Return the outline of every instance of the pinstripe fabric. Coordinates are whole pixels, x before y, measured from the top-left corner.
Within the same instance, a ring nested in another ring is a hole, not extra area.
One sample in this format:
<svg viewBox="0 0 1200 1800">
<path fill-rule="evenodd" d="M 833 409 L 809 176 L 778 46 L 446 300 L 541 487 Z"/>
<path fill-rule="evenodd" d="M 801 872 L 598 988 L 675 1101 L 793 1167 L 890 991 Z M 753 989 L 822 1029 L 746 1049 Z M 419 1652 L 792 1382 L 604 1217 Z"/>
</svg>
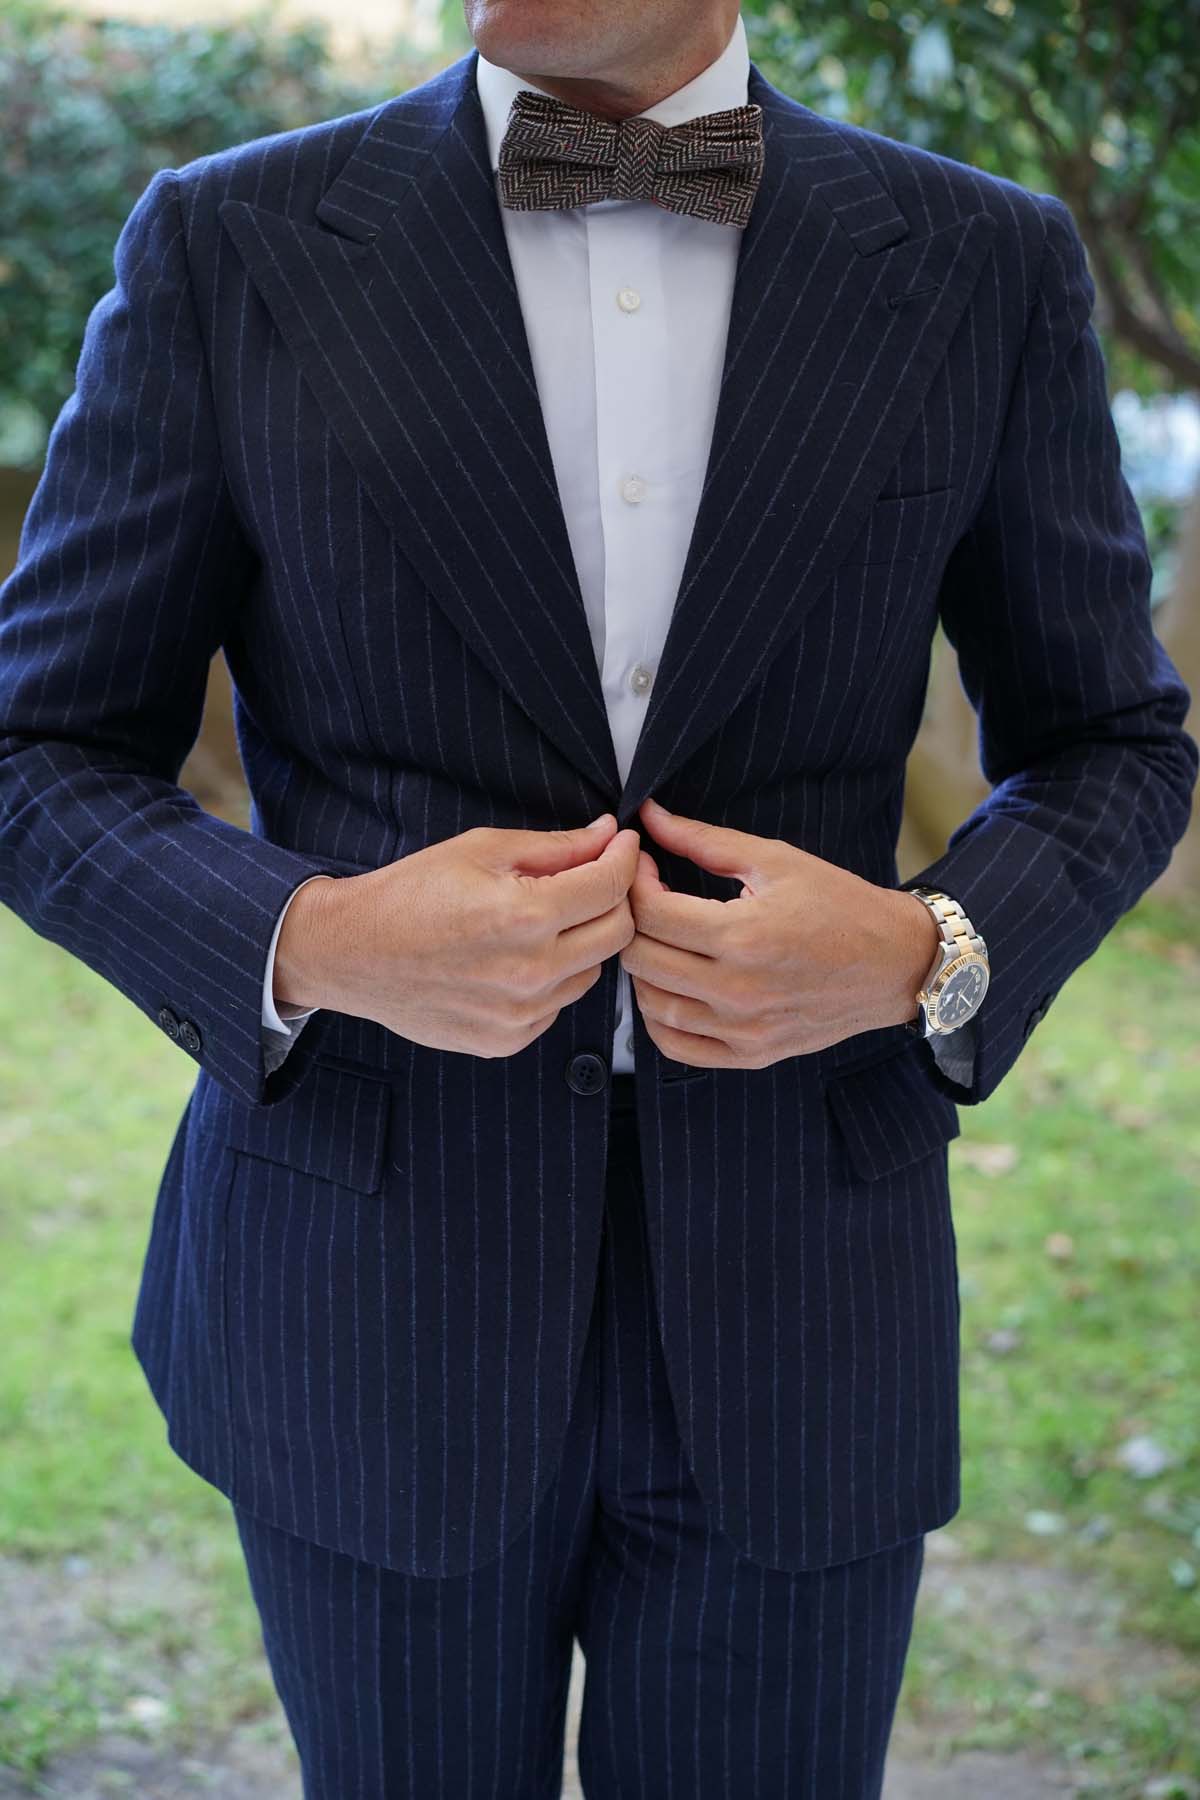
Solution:
<svg viewBox="0 0 1200 1800">
<path fill-rule="evenodd" d="M 925 1043 L 891 1027 L 758 1071 L 699 1071 L 663 1058 L 634 1015 L 647 1228 L 666 1367 L 689 1465 L 718 1525 L 755 1561 L 794 1571 L 860 1558 L 943 1523 L 958 1507 L 957 1305 L 946 1157 L 957 1108 L 994 1092 L 1051 997 L 1161 869 L 1185 824 L 1197 765 L 1182 683 L 1150 630 L 1146 541 L 1118 459 L 1082 248 L 1067 209 L 1056 199 L 808 111 L 752 73 L 749 98 L 764 110 L 765 173 L 741 248 L 713 451 L 684 574 L 632 767 L 621 789 L 486 155 L 472 56 L 370 112 L 239 146 L 155 176 L 120 234 L 114 291 L 98 304 L 0 602 L 0 899 L 101 972 L 152 1018 L 167 1006 L 196 1024 L 198 1073 L 159 1188 L 132 1338 L 184 1460 L 257 1516 L 330 1549 L 412 1575 L 457 1575 L 494 1558 L 524 1530 L 558 1466 L 596 1279 L 607 1137 L 602 1096 L 571 1087 L 572 1058 L 611 1044 L 617 962 L 524 1053 L 500 1060 L 433 1051 L 342 1013 L 317 1014 L 273 1073 L 263 1067 L 260 992 L 274 917 L 301 877 L 370 869 L 475 825 L 575 826 L 610 806 L 624 826 L 648 791 L 676 810 L 791 842 L 882 884 L 893 884 L 905 757 L 918 725 L 938 611 L 957 645 L 994 791 L 921 878 L 956 895 L 989 943 L 993 969 L 970 1090 L 946 1080 Z M 253 809 L 250 834 L 209 818 L 176 786 L 217 644 L 228 658 Z M 728 899 L 733 885 L 654 849 L 675 890 Z"/>
<path fill-rule="evenodd" d="M 711 1523 L 680 1444 L 655 1322 L 635 1115 L 615 1112 L 608 1156 L 600 1271 L 585 1352 L 559 1467 L 531 1522 L 497 1561 L 442 1581 L 408 1576 L 320 1548 L 238 1509 L 237 1520 L 272 1671 L 301 1755 L 307 1800 L 433 1800 L 549 1800 L 561 1791 L 565 1710 L 574 1636 L 587 1659 L 578 1745 L 580 1773 L 589 1800 L 641 1795 L 667 1800 L 876 1800 L 908 1643 L 924 1545 L 922 1536 L 834 1568 L 788 1573 L 750 1562 Z"/>
</svg>

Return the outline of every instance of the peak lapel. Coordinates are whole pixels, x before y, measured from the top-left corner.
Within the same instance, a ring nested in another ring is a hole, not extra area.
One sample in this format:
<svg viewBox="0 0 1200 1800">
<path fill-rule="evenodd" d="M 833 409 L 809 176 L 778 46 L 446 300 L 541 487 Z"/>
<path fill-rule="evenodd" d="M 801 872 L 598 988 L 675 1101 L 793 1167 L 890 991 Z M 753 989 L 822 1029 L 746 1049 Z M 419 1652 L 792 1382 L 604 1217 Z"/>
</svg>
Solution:
<svg viewBox="0 0 1200 1800">
<path fill-rule="evenodd" d="M 637 808 L 735 708 L 829 582 L 915 421 L 920 403 L 978 278 L 996 226 L 992 216 L 979 211 L 923 236 L 913 232 L 885 189 L 830 121 L 783 96 L 751 65 L 749 99 L 763 107 L 765 163 L 760 189 L 739 250 L 722 381 L 705 484 L 670 625 L 617 816 L 621 825 L 634 821 Z M 918 289 L 903 306 L 890 304 L 894 295 Z"/>
<path fill-rule="evenodd" d="M 557 487 L 492 173 L 471 53 L 423 87 L 382 106 L 316 209 L 317 227 L 236 199 L 223 202 L 219 215 L 336 435 L 412 565 L 482 661 L 567 758 L 613 802 L 620 779 L 593 647 Z"/>
</svg>

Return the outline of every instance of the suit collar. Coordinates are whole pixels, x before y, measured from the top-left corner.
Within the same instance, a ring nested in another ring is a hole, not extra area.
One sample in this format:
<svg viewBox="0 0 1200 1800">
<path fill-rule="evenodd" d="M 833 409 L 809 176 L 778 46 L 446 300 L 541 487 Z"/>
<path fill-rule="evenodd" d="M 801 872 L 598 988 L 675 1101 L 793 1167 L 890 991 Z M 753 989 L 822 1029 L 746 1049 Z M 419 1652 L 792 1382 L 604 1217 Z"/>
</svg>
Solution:
<svg viewBox="0 0 1200 1800">
<path fill-rule="evenodd" d="M 765 173 L 740 248 L 710 461 L 681 583 L 629 776 L 622 790 L 596 662 L 557 488 L 494 183 L 472 52 L 419 88 L 383 104 L 317 206 L 315 226 L 237 199 L 223 202 L 219 215 L 366 488 L 421 578 L 495 676 L 625 824 L 720 724 L 750 689 L 835 572 L 902 444 L 977 278 L 996 223 L 981 211 L 929 232 L 916 232 L 842 128 L 780 93 L 751 64 L 748 98 L 764 108 Z"/>
</svg>

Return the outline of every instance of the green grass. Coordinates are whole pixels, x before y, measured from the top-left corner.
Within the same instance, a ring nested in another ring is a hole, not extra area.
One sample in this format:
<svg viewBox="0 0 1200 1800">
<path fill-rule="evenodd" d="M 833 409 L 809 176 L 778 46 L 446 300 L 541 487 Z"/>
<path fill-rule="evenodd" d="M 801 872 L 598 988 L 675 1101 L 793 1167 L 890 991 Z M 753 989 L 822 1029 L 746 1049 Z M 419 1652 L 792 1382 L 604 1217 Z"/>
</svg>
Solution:
<svg viewBox="0 0 1200 1800">
<path fill-rule="evenodd" d="M 951 1742 L 1042 1746 L 1087 1764 L 1094 1794 L 1136 1795 L 1148 1774 L 1199 1772 L 1200 1452 L 1197 1201 L 1200 1179 L 1200 916 L 1146 902 L 1126 919 L 1064 989 L 998 1093 L 982 1107 L 965 1109 L 950 1160 L 962 1290 L 964 1505 L 947 1532 L 968 1568 L 1011 1562 L 1085 1583 L 1121 1640 L 1160 1647 L 1163 1666 L 1131 1659 L 1129 1679 L 1032 1676 L 994 1619 L 940 1609 L 920 1613 L 901 1703 L 903 1716 Z M 162 1564 L 162 1583 L 89 1608 L 104 1654 L 67 1645 L 25 1671 L 0 1699 L 0 1762 L 29 1773 L 112 1726 L 129 1694 L 157 1694 L 167 1702 L 172 1743 L 182 1744 L 274 1709 L 228 1503 L 174 1458 L 128 1340 L 158 1178 L 195 1071 L 154 1026 L 98 977 L 0 911 L 0 1246 L 5 1350 L 0 1362 L 0 1554 L 35 1578 L 78 1558 L 115 1572 Z M 1138 1480 L 1118 1460 L 1123 1440 L 1151 1436 L 1172 1458 L 1163 1474 Z M 1062 1528 L 1047 1537 L 1026 1524 L 1035 1513 L 1054 1514 Z"/>
<path fill-rule="evenodd" d="M 1058 1681 L 1032 1676 L 995 1617 L 977 1608 L 957 1617 L 929 1609 L 919 1612 L 901 1710 L 960 1745 L 1046 1748 L 1086 1767 L 1088 1794 L 1137 1797 L 1147 1776 L 1200 1775 L 1200 1246 L 1197 1236 L 1200 1146 L 1200 917 L 1147 901 L 1128 916 L 1066 986 L 991 1100 L 960 1112 L 964 1134 L 950 1149 L 962 1306 L 963 1506 L 949 1530 L 967 1564 L 1021 1564 L 1026 1572 L 1009 1600 L 1012 1616 L 1038 1626 L 1038 1569 L 1074 1578 L 1096 1601 L 1095 1657 L 1084 1626 L 1071 1639 L 1083 1653 Z M 1171 1458 L 1161 1475 L 1138 1478 L 1119 1459 L 1123 1442 L 1151 1437 Z M 1059 1529 L 1043 1536 L 1027 1521 L 1051 1514 Z"/>
<path fill-rule="evenodd" d="M 1200 934 L 1195 917 L 1145 905 L 1125 920 L 1065 987 L 1005 1081 L 985 1105 L 961 1111 L 965 1137 L 952 1147 L 952 1187 L 962 1289 L 964 1529 L 980 1555 L 1050 1556 L 1075 1568 L 1102 1568 L 1119 1581 L 1132 1604 L 1131 1625 L 1190 1650 L 1200 1650 L 1200 1241 L 1197 1236 L 1200 1157 Z M 1172 1457 L 1172 1466 L 1154 1479 L 1138 1479 L 1117 1460 L 1124 1439 L 1151 1436 Z M 1012 1145 L 1019 1158 L 1009 1173 L 990 1175 L 975 1167 L 982 1144 Z M 1057 1513 L 1068 1525 L 1061 1537 L 1038 1538 L 1023 1525 L 1030 1511 Z M 997 1327 L 1019 1333 L 1017 1346 L 998 1355 L 987 1344 Z M 1184 1575 L 1183 1562 L 1195 1566 L 1196 1585 L 1181 1586 Z"/>
<path fill-rule="evenodd" d="M 118 1721 L 127 1696 L 147 1693 L 168 1698 L 177 1744 L 274 1705 L 229 1503 L 182 1465 L 166 1445 L 165 1428 L 130 1348 L 129 1334 L 157 1184 L 174 1129 L 194 1079 L 195 1066 L 114 989 L 0 908 L 0 1259 L 4 1347 L 0 1365 L 0 1556 L 28 1558 L 32 1568 L 57 1567 L 69 1556 L 113 1572 L 161 1562 L 160 1607 L 115 1611 L 89 1600 L 87 1649 L 66 1648 L 0 1696 L 0 1762 L 29 1774 Z"/>
<path fill-rule="evenodd" d="M 144 1516 L 182 1509 L 194 1518 L 208 1511 L 200 1484 L 178 1474 L 162 1440 L 161 1422 L 129 1347 L 129 1328 L 158 1176 L 195 1070 L 148 1019 L 90 971 L 0 911 L 0 1253 L 3 1257 L 5 1348 L 0 1363 L 0 1429 L 9 1451 L 0 1462 L 0 1540 L 5 1548 L 44 1552 L 88 1549 L 135 1505 Z"/>
</svg>

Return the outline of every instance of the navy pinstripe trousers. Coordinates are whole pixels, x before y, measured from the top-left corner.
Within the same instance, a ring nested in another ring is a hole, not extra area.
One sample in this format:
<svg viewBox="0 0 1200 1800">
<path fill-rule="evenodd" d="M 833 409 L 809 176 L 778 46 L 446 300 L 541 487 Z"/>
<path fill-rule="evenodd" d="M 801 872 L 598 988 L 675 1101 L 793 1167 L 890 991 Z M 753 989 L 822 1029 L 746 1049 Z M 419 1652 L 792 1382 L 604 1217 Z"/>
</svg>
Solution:
<svg viewBox="0 0 1200 1800">
<path fill-rule="evenodd" d="M 549 1800 L 561 1790 L 567 1697 L 575 1636 L 587 1662 L 577 1755 L 587 1800 L 877 1800 L 925 1551 L 923 1535 L 854 1561 L 797 1573 L 750 1561 L 711 1522 L 686 1462 L 672 1408 L 657 1326 L 646 1235 L 632 1076 L 613 1076 L 602 1254 L 587 1345 L 559 1469 L 524 1531 L 496 1559 L 460 1576 L 418 1578 L 317 1546 L 234 1507 L 271 1671 L 300 1754 L 306 1800 Z"/>
</svg>

